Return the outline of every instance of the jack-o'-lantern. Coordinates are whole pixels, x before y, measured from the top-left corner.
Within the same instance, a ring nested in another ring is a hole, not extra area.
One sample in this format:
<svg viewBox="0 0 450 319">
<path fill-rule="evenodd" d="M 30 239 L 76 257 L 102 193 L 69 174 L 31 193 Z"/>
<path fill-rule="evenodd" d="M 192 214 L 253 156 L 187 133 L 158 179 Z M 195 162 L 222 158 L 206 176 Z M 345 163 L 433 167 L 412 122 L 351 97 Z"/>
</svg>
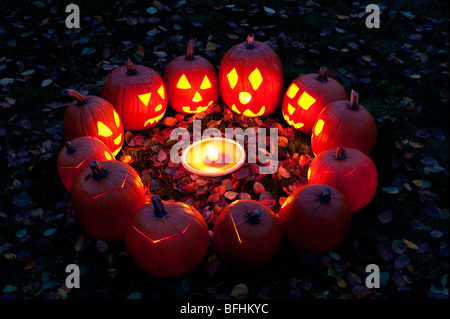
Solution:
<svg viewBox="0 0 450 319">
<path fill-rule="evenodd" d="M 262 42 L 254 41 L 254 37 L 251 33 L 245 42 L 233 46 L 227 51 L 221 61 L 218 74 L 220 94 L 224 103 L 235 113 L 251 117 L 272 114 L 280 105 L 282 100 L 284 88 L 284 81 L 281 63 L 277 55 L 270 46 Z"/>
<path fill-rule="evenodd" d="M 119 67 L 112 71 L 102 87 L 101 96 L 112 104 L 117 110 L 122 119 L 125 130 L 141 130 L 148 129 L 156 125 L 164 116 L 167 106 L 167 94 L 165 85 L 163 79 L 157 72 L 150 68 L 142 65 L 135 65 L 129 60 L 126 65 Z"/>
<path fill-rule="evenodd" d="M 185 56 L 181 56 L 174 58 L 167 66 L 163 78 L 167 88 L 169 105 L 177 112 L 186 114 L 203 112 L 211 105 L 217 102 L 219 95 L 219 90 L 217 77 L 217 73 L 213 65 L 207 60 L 200 56 L 194 56 L 194 41 L 190 40 L 187 46 L 187 51 Z"/>
<path fill-rule="evenodd" d="M 345 90 L 339 82 L 327 76 L 327 68 L 322 66 L 317 74 L 311 73 L 302 75 L 298 77 L 291 83 L 286 92 L 283 99 L 282 108 L 283 116 L 286 122 L 293 127 L 311 136 L 313 125 L 320 111 L 327 105 L 333 101 L 338 100 L 345 100 L 347 97 Z"/>
<path fill-rule="evenodd" d="M 71 193 L 72 205 L 75 218 L 85 232 L 92 236 L 103 240 L 116 241 L 124 239 L 126 232 L 130 226 L 133 218 L 138 211 L 145 203 L 145 191 L 139 174 L 129 165 L 116 160 L 109 161 L 94 161 L 90 162 L 90 167 L 86 167 L 77 177 L 74 182 Z"/>
<path fill-rule="evenodd" d="M 74 99 L 74 100 L 67 108 L 64 115 L 62 127 L 62 136 L 64 143 L 77 137 L 84 136 L 90 136 L 98 138 L 109 148 L 115 157 L 121 149 L 124 139 L 124 128 L 120 116 L 114 107 L 105 99 L 95 96 L 90 95 L 84 96 L 76 90 L 66 89 L 63 94 Z"/>
<path fill-rule="evenodd" d="M 282 226 L 284 237 L 291 245 L 300 250 L 318 253 L 330 250 L 336 247 L 345 237 L 350 227 L 351 221 L 351 214 L 346 199 L 339 190 L 329 185 L 319 184 L 303 186 L 291 194 L 281 207 L 278 217 Z"/>
<path fill-rule="evenodd" d="M 57 159 L 57 169 L 60 177 L 64 185 L 68 192 L 71 192 L 74 180 L 82 170 L 89 166 L 90 161 L 95 160 L 103 161 L 104 160 L 113 160 L 114 157 L 109 148 L 102 142 L 98 139 L 90 136 L 82 136 L 66 142 L 65 146 L 59 151 Z"/>
<path fill-rule="evenodd" d="M 352 90 L 350 101 L 346 100 L 339 100 L 332 102 L 323 109 L 319 114 L 313 127 L 313 131 L 311 137 L 311 147 L 314 154 L 319 154 L 320 152 L 340 147 L 354 148 L 359 150 L 368 155 L 372 152 L 375 146 L 377 137 L 377 130 L 375 120 L 369 111 L 359 104 L 359 94 Z"/>
<path fill-rule="evenodd" d="M 187 204 L 179 202 L 163 202 L 158 195 L 153 195 L 150 203 L 143 206 L 134 217 L 125 237 L 127 252 L 136 265 L 150 274 L 161 277 L 174 277 L 188 272 L 199 265 L 206 254 L 209 244 L 209 233 L 207 225 L 201 214 L 194 208 Z"/>
<path fill-rule="evenodd" d="M 253 267 L 261 265 L 269 261 L 276 252 L 280 244 L 282 236 L 281 226 L 276 216 L 270 208 L 263 204 L 257 201 L 248 199 L 243 199 L 235 201 L 223 209 L 219 214 L 214 225 L 214 242 L 220 256 L 226 260 L 240 266 L 249 267 Z"/>
<path fill-rule="evenodd" d="M 311 161 L 307 175 L 309 184 L 326 184 L 337 188 L 345 197 L 352 213 L 360 210 L 367 206 L 373 198 L 376 192 L 378 181 L 378 176 L 376 167 L 372 160 L 364 153 L 357 149 L 337 147 L 339 148 L 321 152 Z"/>
</svg>

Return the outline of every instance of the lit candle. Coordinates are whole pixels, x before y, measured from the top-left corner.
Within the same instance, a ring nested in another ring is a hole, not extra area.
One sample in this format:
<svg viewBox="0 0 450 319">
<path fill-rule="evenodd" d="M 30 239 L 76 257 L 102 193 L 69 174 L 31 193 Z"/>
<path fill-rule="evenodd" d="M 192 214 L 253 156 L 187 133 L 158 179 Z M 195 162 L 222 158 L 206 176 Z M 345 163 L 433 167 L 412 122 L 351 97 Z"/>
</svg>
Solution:
<svg viewBox="0 0 450 319">
<path fill-rule="evenodd" d="M 209 161 L 212 162 L 213 162 L 217 161 L 219 157 L 219 153 L 218 152 L 214 147 L 210 145 L 208 148 L 208 152 L 207 156 Z"/>
<path fill-rule="evenodd" d="M 185 149 L 183 152 L 181 160 L 182 165 L 191 173 L 201 176 L 222 176 L 234 172 L 243 165 L 246 157 L 244 147 L 237 142 L 233 140 L 225 138 L 206 138 L 195 142 Z"/>
</svg>

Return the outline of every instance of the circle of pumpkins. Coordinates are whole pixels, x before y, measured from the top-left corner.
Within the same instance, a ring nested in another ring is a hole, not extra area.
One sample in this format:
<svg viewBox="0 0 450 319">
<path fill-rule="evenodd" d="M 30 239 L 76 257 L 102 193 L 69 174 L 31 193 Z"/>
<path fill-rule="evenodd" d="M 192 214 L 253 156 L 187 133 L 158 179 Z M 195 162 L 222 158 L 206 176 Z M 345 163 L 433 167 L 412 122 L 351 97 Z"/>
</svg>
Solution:
<svg viewBox="0 0 450 319">
<path fill-rule="evenodd" d="M 298 250 L 320 253 L 334 248 L 345 238 L 350 226 L 351 214 L 364 208 L 374 197 L 378 179 L 376 167 L 369 156 L 374 147 L 377 135 L 375 122 L 369 111 L 359 104 L 359 95 L 352 90 L 349 101 L 344 89 L 339 82 L 327 76 L 327 69 L 323 66 L 317 74 L 304 74 L 295 79 L 285 91 L 281 63 L 275 52 L 267 44 L 255 41 L 253 35 L 249 35 L 246 41 L 233 46 L 223 55 L 218 74 L 210 62 L 202 57 L 194 55 L 194 41 L 189 41 L 186 55 L 177 57 L 168 64 L 163 77 L 149 67 L 128 63 L 111 72 L 102 88 L 101 97 L 85 96 L 74 90 L 64 90 L 64 94 L 74 100 L 66 109 L 63 121 L 63 139 L 66 144 L 58 155 L 57 168 L 64 185 L 71 194 L 74 215 L 81 227 L 90 235 L 103 240 L 125 240 L 128 254 L 138 267 L 155 276 L 172 277 L 188 272 L 198 266 L 206 254 L 209 244 L 209 232 L 205 220 L 196 209 L 185 203 L 165 201 L 155 194 L 146 204 L 144 187 L 139 175 L 132 167 L 113 158 L 121 149 L 124 138 L 124 130 L 140 130 L 152 128 L 163 118 L 168 104 L 179 113 L 192 114 L 204 111 L 221 96 L 223 101 L 233 112 L 247 116 L 271 115 L 281 104 L 284 119 L 291 126 L 311 136 L 311 146 L 315 156 L 308 169 L 308 184 L 298 189 L 287 198 L 277 215 L 267 206 L 257 201 L 245 199 L 237 200 L 222 209 L 214 223 L 213 239 L 219 255 L 228 262 L 245 267 L 259 266 L 270 260 L 277 250 L 283 237 Z"/>
</svg>

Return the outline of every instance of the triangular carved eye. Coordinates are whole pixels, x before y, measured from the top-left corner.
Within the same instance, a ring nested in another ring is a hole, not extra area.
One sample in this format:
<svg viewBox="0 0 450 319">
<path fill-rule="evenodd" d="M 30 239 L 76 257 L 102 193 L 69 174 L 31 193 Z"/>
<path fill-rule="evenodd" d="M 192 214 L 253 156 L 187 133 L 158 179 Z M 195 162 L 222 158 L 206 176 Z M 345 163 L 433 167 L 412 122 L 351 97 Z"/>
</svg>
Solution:
<svg viewBox="0 0 450 319">
<path fill-rule="evenodd" d="M 138 96 L 144 105 L 148 106 L 151 96 L 151 93 L 148 93 L 139 95 Z"/>
<path fill-rule="evenodd" d="M 98 121 L 97 124 L 98 132 L 99 136 L 108 137 L 114 134 L 112 132 L 110 129 L 110 128 L 100 121 Z"/>
<path fill-rule="evenodd" d="M 263 81 L 262 75 L 258 69 L 259 68 L 255 68 L 255 70 L 250 74 L 248 78 L 254 90 L 257 90 Z"/>
<path fill-rule="evenodd" d="M 180 78 L 177 84 L 177 88 L 182 89 L 190 89 L 191 87 L 191 86 L 185 75 L 183 74 Z"/>
<path fill-rule="evenodd" d="M 200 86 L 200 89 L 207 89 L 212 87 L 211 83 L 210 83 L 209 79 L 205 74 L 205 76 Z"/>
<path fill-rule="evenodd" d="M 158 92 L 158 93 L 162 99 L 165 99 L 165 90 L 163 85 L 161 85 L 157 92 Z"/>
<path fill-rule="evenodd" d="M 227 76 L 231 89 L 234 89 L 238 81 L 238 75 L 235 68 L 233 68 L 227 75 Z"/>
</svg>

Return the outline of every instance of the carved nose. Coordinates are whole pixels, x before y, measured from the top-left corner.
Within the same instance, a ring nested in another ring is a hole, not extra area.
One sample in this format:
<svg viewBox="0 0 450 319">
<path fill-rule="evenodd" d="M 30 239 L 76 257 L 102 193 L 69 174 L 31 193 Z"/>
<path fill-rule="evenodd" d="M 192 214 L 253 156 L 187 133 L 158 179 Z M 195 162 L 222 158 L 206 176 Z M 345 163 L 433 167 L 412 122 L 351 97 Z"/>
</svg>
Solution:
<svg viewBox="0 0 450 319">
<path fill-rule="evenodd" d="M 250 93 L 246 92 L 240 92 L 239 95 L 239 99 L 242 104 L 246 104 L 250 102 L 252 97 Z"/>
<path fill-rule="evenodd" d="M 202 101 L 202 98 L 198 91 L 197 90 L 192 100 L 194 102 L 198 102 Z"/>
</svg>

